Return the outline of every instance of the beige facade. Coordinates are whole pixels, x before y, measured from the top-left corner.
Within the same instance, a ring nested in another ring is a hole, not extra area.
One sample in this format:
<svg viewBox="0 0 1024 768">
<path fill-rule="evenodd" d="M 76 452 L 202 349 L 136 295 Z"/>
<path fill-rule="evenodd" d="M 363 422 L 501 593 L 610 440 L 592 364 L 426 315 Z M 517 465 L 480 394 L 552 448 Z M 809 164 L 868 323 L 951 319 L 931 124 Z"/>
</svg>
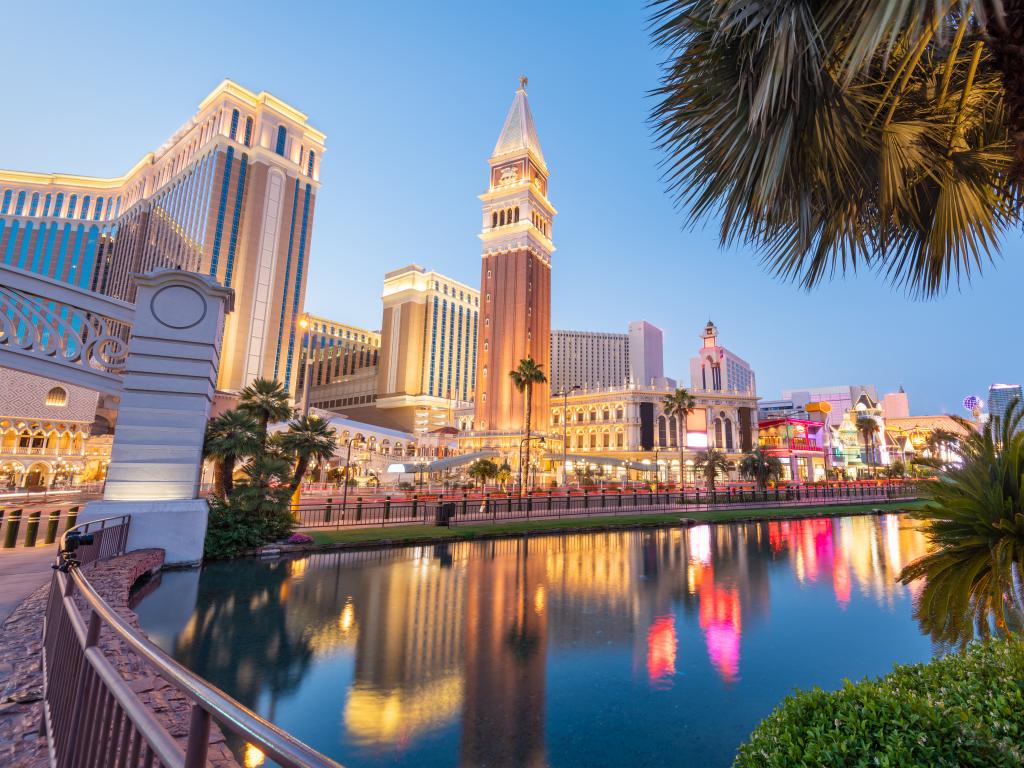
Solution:
<svg viewBox="0 0 1024 768">
<path fill-rule="evenodd" d="M 136 288 L 130 275 L 167 266 L 212 276 L 235 292 L 234 309 L 225 322 L 217 387 L 237 391 L 259 376 L 278 379 L 294 390 L 298 335 L 295 325 L 304 298 L 315 203 L 325 136 L 310 125 L 306 115 L 266 92 L 256 93 L 225 79 L 200 103 L 199 110 L 156 151 L 146 155 L 123 177 L 103 178 L 0 170 L 0 256 L 7 264 L 83 288 L 133 302 Z"/>
<path fill-rule="evenodd" d="M 402 428 L 419 434 L 453 423 L 452 411 L 475 398 L 477 339 L 479 329 L 480 295 L 476 289 L 438 273 L 414 264 L 387 273 L 384 280 L 380 362 L 377 377 L 377 408 Z"/>
</svg>

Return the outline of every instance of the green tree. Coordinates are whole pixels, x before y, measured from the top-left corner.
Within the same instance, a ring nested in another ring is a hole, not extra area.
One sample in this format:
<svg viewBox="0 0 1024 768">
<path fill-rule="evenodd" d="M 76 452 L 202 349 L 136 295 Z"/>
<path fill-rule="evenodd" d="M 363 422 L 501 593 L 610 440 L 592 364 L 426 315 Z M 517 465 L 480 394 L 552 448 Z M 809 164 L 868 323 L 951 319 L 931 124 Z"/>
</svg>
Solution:
<svg viewBox="0 0 1024 768">
<path fill-rule="evenodd" d="M 295 466 L 289 486 L 289 492 L 294 493 L 300 485 L 308 467 L 312 461 L 327 461 L 334 455 L 336 448 L 336 432 L 327 421 L 317 416 L 302 416 L 291 421 L 285 431 L 278 433 L 278 444 L 283 451 L 294 458 Z"/>
<path fill-rule="evenodd" d="M 489 459 L 480 459 L 472 464 L 468 471 L 470 477 L 481 484 L 485 489 L 488 480 L 497 477 L 499 470 L 498 465 L 493 461 Z"/>
<path fill-rule="evenodd" d="M 283 421 L 291 417 L 293 413 L 287 392 L 280 382 L 263 378 L 257 378 L 240 392 L 238 410 L 250 414 L 259 424 L 262 436 L 262 442 L 266 444 L 268 427 L 270 423 Z"/>
<path fill-rule="evenodd" d="M 740 460 L 739 469 L 744 477 L 754 480 L 758 488 L 763 490 L 767 487 L 767 483 L 772 480 L 778 480 L 782 477 L 783 471 L 782 463 L 777 457 L 764 453 L 761 446 L 756 446 L 751 453 L 747 454 Z"/>
<path fill-rule="evenodd" d="M 861 416 L 856 419 L 856 428 L 864 440 L 866 457 L 871 468 L 872 477 L 876 477 L 875 462 L 875 454 L 874 449 L 876 436 L 879 430 L 878 422 L 873 418 L 865 416 Z"/>
<path fill-rule="evenodd" d="M 922 484 L 929 501 L 912 515 L 925 522 L 924 530 L 932 550 L 905 567 L 899 578 L 906 585 L 922 577 L 926 581 L 915 608 L 918 619 L 936 642 L 962 645 L 976 635 L 989 636 L 993 623 L 997 631 L 1020 629 L 1024 610 L 1024 432 L 1020 431 L 1024 413 L 1016 401 L 1009 408 L 1005 419 L 993 418 L 979 432 L 973 430 L 960 440 L 961 464 L 947 468 L 936 481 Z"/>
<path fill-rule="evenodd" d="M 540 364 L 536 363 L 533 358 L 530 356 L 521 360 L 516 368 L 508 372 L 517 390 L 525 395 L 525 441 L 524 448 L 525 456 L 520 463 L 518 471 L 520 493 L 524 487 L 524 472 L 529 463 L 530 451 L 531 447 L 530 442 L 532 423 L 532 397 L 534 385 L 546 383 L 547 379 Z"/>
<path fill-rule="evenodd" d="M 952 431 L 941 428 L 937 428 L 927 435 L 925 447 L 929 454 L 929 457 L 937 461 L 940 468 L 946 464 L 946 458 L 950 452 L 955 451 L 957 445 L 960 439 L 958 435 Z"/>
<path fill-rule="evenodd" d="M 495 477 L 500 484 L 503 491 L 506 490 L 507 483 L 511 480 L 512 474 L 510 465 L 506 461 L 501 464 Z"/>
<path fill-rule="evenodd" d="M 258 423 L 248 413 L 237 410 L 232 410 L 224 413 L 208 422 L 204 438 L 203 456 L 214 461 L 214 494 L 224 500 L 232 493 L 234 472 L 238 462 L 259 452 L 261 448 L 261 442 Z"/>
<path fill-rule="evenodd" d="M 686 421 L 689 414 L 693 412 L 696 402 L 686 388 L 677 388 L 671 395 L 667 395 L 663 401 L 663 412 L 667 417 L 676 419 L 679 444 L 679 481 L 681 490 L 684 484 L 686 433 Z"/>
<path fill-rule="evenodd" d="M 709 492 L 714 492 L 718 475 L 728 473 L 729 464 L 725 454 L 717 449 L 711 448 L 699 453 L 695 460 L 695 471 L 704 476 L 706 486 Z"/>
<path fill-rule="evenodd" d="M 667 56 L 651 117 L 664 160 L 666 187 L 694 225 L 710 214 L 720 214 L 722 245 L 751 244 L 772 272 L 809 288 L 836 273 L 868 268 L 914 294 L 931 296 L 969 279 L 997 255 L 1005 235 L 1019 227 L 1024 186 L 1024 51 L 1019 34 L 1024 25 L 1024 5 L 1018 0 L 972 4 L 923 0 L 823 0 L 819 2 L 724 0 L 652 0 L 651 39 Z"/>
</svg>

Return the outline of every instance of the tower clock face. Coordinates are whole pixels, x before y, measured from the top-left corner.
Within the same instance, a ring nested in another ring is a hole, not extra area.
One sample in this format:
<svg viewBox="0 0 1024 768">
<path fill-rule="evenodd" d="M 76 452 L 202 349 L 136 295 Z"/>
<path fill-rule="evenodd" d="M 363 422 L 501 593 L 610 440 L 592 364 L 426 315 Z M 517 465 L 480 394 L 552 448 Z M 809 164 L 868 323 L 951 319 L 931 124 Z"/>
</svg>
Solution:
<svg viewBox="0 0 1024 768">
<path fill-rule="evenodd" d="M 499 184 L 508 184 L 516 182 L 519 177 L 519 168 L 513 165 L 511 166 L 506 166 L 500 170 Z"/>
</svg>

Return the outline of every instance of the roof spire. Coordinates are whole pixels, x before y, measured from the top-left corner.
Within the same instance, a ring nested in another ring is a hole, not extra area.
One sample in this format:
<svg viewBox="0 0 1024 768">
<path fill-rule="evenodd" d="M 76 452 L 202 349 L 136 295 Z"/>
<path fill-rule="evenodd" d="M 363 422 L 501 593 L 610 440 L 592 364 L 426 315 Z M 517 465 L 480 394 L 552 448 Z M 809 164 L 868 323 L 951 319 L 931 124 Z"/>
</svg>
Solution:
<svg viewBox="0 0 1024 768">
<path fill-rule="evenodd" d="M 519 78 L 520 89 L 525 90 L 528 83 L 528 79 L 525 74 L 521 74 Z"/>
<path fill-rule="evenodd" d="M 492 159 L 504 156 L 513 156 L 520 153 L 529 153 L 545 168 L 544 159 L 533 118 L 530 109 L 525 88 L 528 81 L 526 75 L 520 75 L 520 88 L 515 93 L 513 101 L 505 120 L 502 131 L 492 154 Z"/>
</svg>

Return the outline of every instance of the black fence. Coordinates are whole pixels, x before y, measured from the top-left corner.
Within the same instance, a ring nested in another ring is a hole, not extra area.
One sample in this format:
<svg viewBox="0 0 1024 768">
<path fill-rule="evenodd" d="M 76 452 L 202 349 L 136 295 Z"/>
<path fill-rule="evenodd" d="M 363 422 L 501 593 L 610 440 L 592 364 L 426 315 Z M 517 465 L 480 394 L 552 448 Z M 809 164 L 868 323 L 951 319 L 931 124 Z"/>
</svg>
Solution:
<svg viewBox="0 0 1024 768">
<path fill-rule="evenodd" d="M 684 512 L 688 510 L 727 509 L 880 503 L 914 500 L 918 495 L 916 483 L 878 485 L 814 484 L 758 490 L 728 488 L 711 493 L 699 490 L 681 491 L 637 489 L 618 489 L 587 493 L 543 492 L 521 496 L 473 494 L 469 493 L 434 496 L 350 500 L 345 506 L 331 498 L 291 508 L 300 528 L 386 527 L 392 525 L 457 525 L 461 523 L 663 512 Z"/>
</svg>

